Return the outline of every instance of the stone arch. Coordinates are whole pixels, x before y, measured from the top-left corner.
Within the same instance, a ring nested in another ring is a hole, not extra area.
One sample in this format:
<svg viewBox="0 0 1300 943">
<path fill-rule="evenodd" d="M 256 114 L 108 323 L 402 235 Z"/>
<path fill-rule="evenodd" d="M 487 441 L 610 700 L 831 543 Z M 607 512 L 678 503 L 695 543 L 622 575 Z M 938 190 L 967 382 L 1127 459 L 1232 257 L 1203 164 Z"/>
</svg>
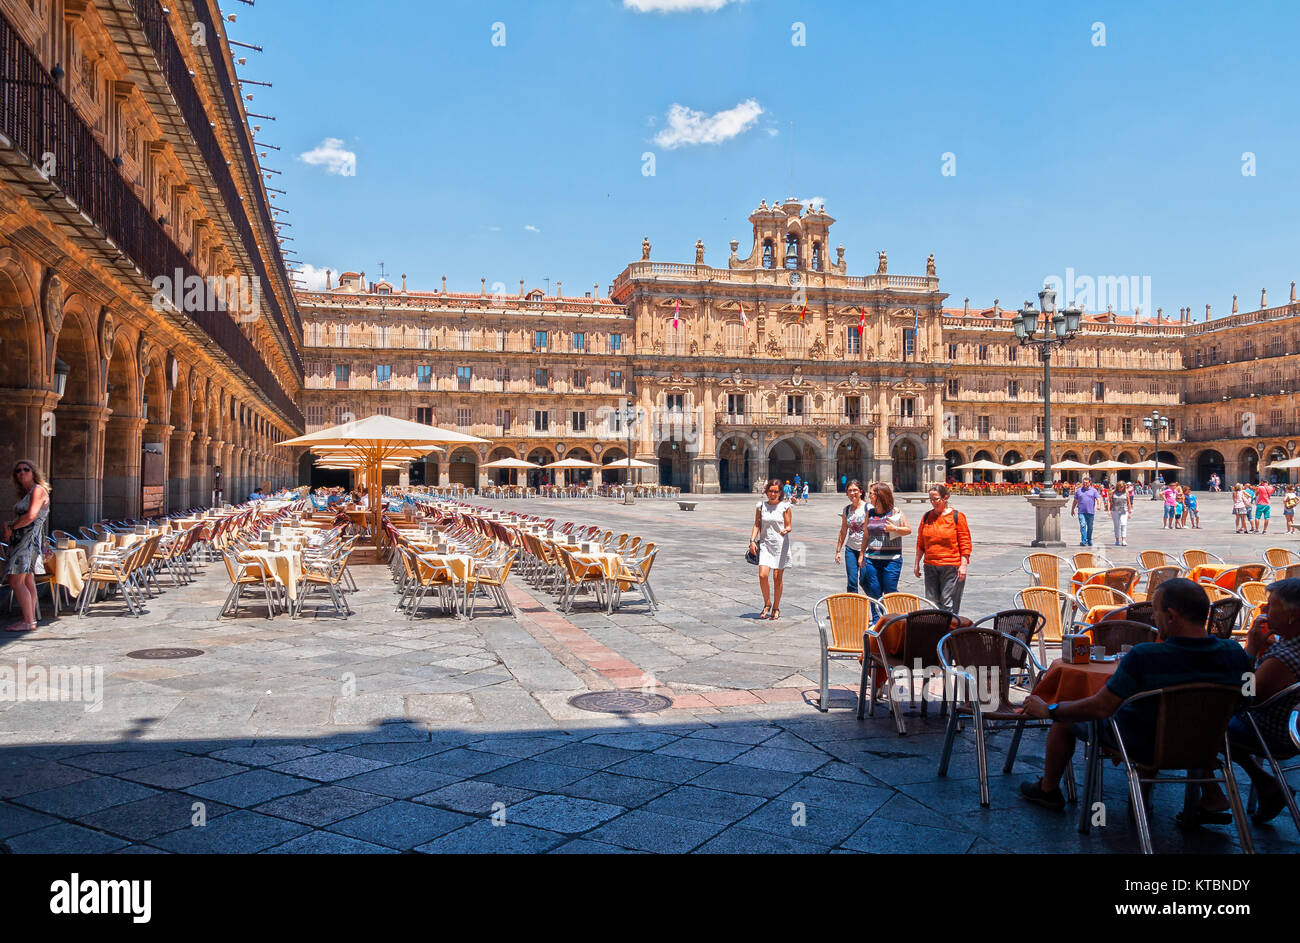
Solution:
<svg viewBox="0 0 1300 943">
<path fill-rule="evenodd" d="M 538 445 L 529 449 L 525 460 L 541 467 L 556 461 L 554 448 L 542 445 Z M 554 481 L 553 470 L 540 468 L 528 470 L 527 481 L 529 487 L 537 487 L 542 484 L 548 484 Z"/>
<path fill-rule="evenodd" d="M 957 481 L 964 480 L 963 470 L 960 471 L 956 470 L 956 466 L 964 464 L 968 461 L 961 449 L 951 448 L 944 453 L 945 465 L 945 473 L 948 480 Z"/>
<path fill-rule="evenodd" d="M 872 444 L 860 433 L 849 433 L 842 436 L 835 445 L 835 468 L 834 479 L 836 492 L 844 492 L 849 481 L 856 479 L 862 481 L 864 485 L 869 484 L 870 471 L 869 464 L 872 454 Z"/>
<path fill-rule="evenodd" d="M 1262 465 L 1261 476 L 1272 482 L 1279 482 L 1286 483 L 1289 479 L 1289 470 L 1268 468 L 1269 464 L 1286 460 L 1290 457 L 1284 445 L 1276 444 L 1265 449 Z"/>
<path fill-rule="evenodd" d="M 54 409 L 48 430 L 50 451 L 47 471 L 58 498 L 51 506 L 51 527 L 70 530 L 101 517 L 104 434 L 106 415 L 102 396 L 101 360 L 92 312 L 96 308 L 86 303 L 84 297 L 74 294 L 65 301 L 62 325 L 55 341 L 55 358 L 68 366 L 65 392 Z"/>
<path fill-rule="evenodd" d="M 1018 464 L 1024 460 L 1023 456 L 1017 449 L 1009 449 L 1004 451 L 998 460 L 1003 465 L 1013 465 Z M 1024 471 L 1020 470 L 1002 471 L 1003 480 L 1012 483 L 1018 483 L 1024 481 Z"/>
<path fill-rule="evenodd" d="M 462 446 L 451 451 L 447 456 L 448 475 L 450 484 L 460 484 L 467 488 L 475 488 L 477 484 L 477 472 L 480 459 L 479 454 L 472 448 L 468 446 Z"/>
<path fill-rule="evenodd" d="M 34 284 L 32 267 L 12 248 L 2 248 L 0 252 L 0 347 L 5 353 L 0 359 L 0 389 L 44 389 L 45 359 L 45 327 L 40 310 L 38 293 Z"/>
<path fill-rule="evenodd" d="M 1194 477 L 1194 486 L 1198 489 L 1208 489 L 1210 477 L 1216 473 L 1219 477 L 1221 487 L 1226 486 L 1230 488 L 1227 472 L 1227 467 L 1224 457 L 1219 450 L 1206 448 L 1197 453 Z"/>
<path fill-rule="evenodd" d="M 142 432 L 145 420 L 141 417 L 142 389 L 134 339 L 124 327 L 118 327 L 108 368 L 107 406 L 110 411 L 105 432 L 103 491 L 103 508 L 105 517 L 112 519 L 128 519 L 136 517 L 140 508 L 140 477 Z"/>
<path fill-rule="evenodd" d="M 753 490 L 756 454 L 751 438 L 741 433 L 732 433 L 719 440 L 717 448 L 717 455 L 719 462 L 719 481 L 720 491 L 724 493 L 747 493 Z"/>
<path fill-rule="evenodd" d="M 809 484 L 811 492 L 820 490 L 821 480 L 820 470 L 824 467 L 825 455 L 820 443 L 811 437 L 797 433 L 790 433 L 779 437 L 767 445 L 768 473 L 769 477 L 793 482 L 796 475 Z"/>
<path fill-rule="evenodd" d="M 925 483 L 923 464 L 926 449 L 925 444 L 919 437 L 912 434 L 901 434 L 891 443 L 890 452 L 893 474 L 893 486 L 895 491 L 900 493 L 919 492 Z"/>
</svg>

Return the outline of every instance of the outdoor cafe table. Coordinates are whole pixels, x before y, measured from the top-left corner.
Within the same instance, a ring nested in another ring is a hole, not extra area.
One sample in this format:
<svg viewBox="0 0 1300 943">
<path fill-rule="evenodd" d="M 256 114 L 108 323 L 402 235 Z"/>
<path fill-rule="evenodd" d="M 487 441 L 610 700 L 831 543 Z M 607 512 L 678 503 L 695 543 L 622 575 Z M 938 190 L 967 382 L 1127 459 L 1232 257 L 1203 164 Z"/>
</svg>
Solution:
<svg viewBox="0 0 1300 943">
<path fill-rule="evenodd" d="M 1096 662 L 1090 661 L 1085 664 L 1068 663 L 1058 658 L 1053 661 L 1034 686 L 1032 693 L 1049 704 L 1081 699 L 1092 696 L 1102 689 L 1118 667 L 1119 661 Z"/>
<path fill-rule="evenodd" d="M 89 562 L 86 550 L 79 546 L 68 549 L 55 549 L 44 561 L 46 571 L 51 577 L 53 583 L 67 589 L 74 599 L 81 593 L 85 576 L 89 571 Z"/>
<path fill-rule="evenodd" d="M 600 551 L 592 552 L 583 552 L 574 548 L 571 552 L 575 561 L 587 565 L 599 565 L 604 575 L 607 605 L 607 611 L 613 612 L 613 595 L 610 591 L 617 580 L 622 564 L 621 556 L 617 553 Z"/>
<path fill-rule="evenodd" d="M 462 611 L 467 607 L 467 590 L 468 578 L 473 573 L 474 558 L 466 554 L 447 553 L 443 554 L 427 551 L 423 551 L 417 554 L 418 560 L 427 565 L 446 568 L 450 574 L 453 585 L 459 585 L 462 589 Z M 414 544 L 418 549 L 420 545 Z"/>
<path fill-rule="evenodd" d="M 259 564 L 268 575 L 279 585 L 284 586 L 290 601 L 295 601 L 297 597 L 297 587 L 303 576 L 303 562 L 301 552 L 294 550 L 273 551 L 265 549 L 252 549 L 241 553 L 239 559 L 243 562 L 253 562 Z"/>
<path fill-rule="evenodd" d="M 1194 582 L 1200 582 L 1202 578 L 1207 577 L 1220 586 L 1219 581 L 1225 573 L 1236 569 L 1239 564 L 1230 564 L 1205 564 L 1192 567 L 1188 574 L 1188 579 Z"/>
<path fill-rule="evenodd" d="M 1093 582 L 1098 575 L 1106 572 L 1110 567 L 1085 567 L 1076 569 L 1072 577 L 1072 591 L 1076 592 L 1084 585 Z"/>
</svg>

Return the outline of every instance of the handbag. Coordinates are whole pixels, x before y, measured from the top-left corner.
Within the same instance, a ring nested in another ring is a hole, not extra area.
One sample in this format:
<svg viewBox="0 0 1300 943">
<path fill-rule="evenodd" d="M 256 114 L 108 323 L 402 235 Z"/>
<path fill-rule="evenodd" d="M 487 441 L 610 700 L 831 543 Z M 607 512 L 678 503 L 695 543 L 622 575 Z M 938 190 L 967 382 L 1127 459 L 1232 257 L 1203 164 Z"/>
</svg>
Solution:
<svg viewBox="0 0 1300 943">
<path fill-rule="evenodd" d="M 759 562 L 759 558 L 756 552 L 747 549 L 745 555 L 746 562 L 752 565 L 757 565 Z"/>
</svg>

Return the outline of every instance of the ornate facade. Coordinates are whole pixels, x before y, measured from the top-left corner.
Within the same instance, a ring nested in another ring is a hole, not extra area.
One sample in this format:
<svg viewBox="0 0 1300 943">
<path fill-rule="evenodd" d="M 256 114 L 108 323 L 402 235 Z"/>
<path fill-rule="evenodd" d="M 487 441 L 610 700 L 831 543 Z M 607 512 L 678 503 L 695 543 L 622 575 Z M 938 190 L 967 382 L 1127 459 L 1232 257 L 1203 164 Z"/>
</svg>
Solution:
<svg viewBox="0 0 1300 943">
<path fill-rule="evenodd" d="M 255 483 L 287 484 L 294 478 L 293 460 L 274 444 L 300 432 L 300 327 L 237 87 L 216 3 L 205 0 L 168 10 L 155 0 L 0 0 L 0 396 L 0 467 L 7 471 L 18 457 L 37 461 L 52 478 L 52 525 L 66 528 L 97 519 L 134 517 L 210 501 L 217 486 L 227 499 L 242 499 Z"/>
<path fill-rule="evenodd" d="M 697 492 L 750 491 L 767 477 L 807 477 L 815 490 L 838 490 L 848 478 L 884 479 L 907 491 L 946 477 L 971 478 L 954 467 L 982 457 L 1006 464 L 1041 458 L 1043 431 L 1042 365 L 1035 352 L 1016 343 L 1009 310 L 948 305 L 931 255 L 921 275 L 892 274 L 884 251 L 870 275 L 849 275 L 841 245 L 831 254 L 830 215 L 792 200 L 759 207 L 751 214 L 752 240 L 743 259 L 734 240 L 725 268 L 709 266 L 697 241 L 693 263 L 653 262 L 650 243 L 615 279 L 608 298 L 549 296 L 520 284 L 518 294 L 456 293 L 400 289 L 347 271 L 337 287 L 301 295 L 308 370 L 304 398 L 308 429 L 376 411 L 451 426 L 491 439 L 492 445 L 453 453 L 414 471 L 426 482 L 488 483 L 487 462 L 508 455 L 543 463 L 565 456 L 612 463 L 627 456 L 627 432 L 620 409 L 630 399 L 640 408 L 630 451 L 659 468 L 658 479 Z M 1293 303 L 1207 323 L 1191 323 L 1190 309 L 1146 319 L 1086 312 L 1078 338 L 1054 354 L 1052 390 L 1054 459 L 1146 461 L 1156 446 L 1143 421 L 1155 409 L 1171 421 L 1160 440 L 1160 460 L 1184 466 L 1169 476 L 1203 485 L 1213 471 L 1247 479 L 1284 453 L 1294 455 L 1300 420 L 1287 392 L 1300 384 Z M 1240 364 L 1263 356 L 1269 363 L 1249 382 L 1240 381 Z M 621 481 L 621 471 L 603 470 L 600 477 Z"/>
</svg>

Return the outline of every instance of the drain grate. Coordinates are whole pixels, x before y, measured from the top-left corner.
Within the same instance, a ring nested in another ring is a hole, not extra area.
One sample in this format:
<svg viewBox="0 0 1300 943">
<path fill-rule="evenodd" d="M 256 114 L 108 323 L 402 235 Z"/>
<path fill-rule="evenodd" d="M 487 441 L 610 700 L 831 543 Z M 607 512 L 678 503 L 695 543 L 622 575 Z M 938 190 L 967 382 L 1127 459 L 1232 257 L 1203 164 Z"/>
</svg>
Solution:
<svg viewBox="0 0 1300 943">
<path fill-rule="evenodd" d="M 568 703 L 578 709 L 595 712 L 618 714 L 630 714 L 662 711 L 672 706 L 672 700 L 664 695 L 642 693 L 638 691 L 616 690 L 580 694 L 569 699 Z"/>
<path fill-rule="evenodd" d="M 139 659 L 154 660 L 162 660 L 195 657 L 205 654 L 203 650 L 188 648 L 154 648 L 133 651 L 127 653 L 127 657 Z"/>
</svg>

